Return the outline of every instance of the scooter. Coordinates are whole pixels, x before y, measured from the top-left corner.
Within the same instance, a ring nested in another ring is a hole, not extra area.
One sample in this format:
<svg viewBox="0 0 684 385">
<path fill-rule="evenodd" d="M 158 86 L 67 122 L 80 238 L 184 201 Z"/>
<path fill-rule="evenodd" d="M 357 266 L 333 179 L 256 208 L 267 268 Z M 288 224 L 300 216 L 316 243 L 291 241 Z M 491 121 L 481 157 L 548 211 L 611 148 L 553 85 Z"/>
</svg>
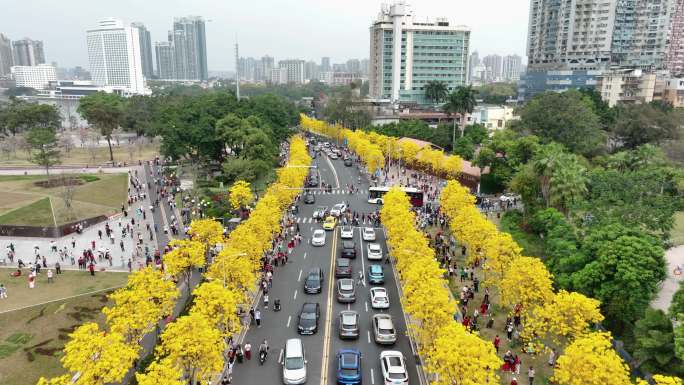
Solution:
<svg viewBox="0 0 684 385">
<path fill-rule="evenodd" d="M 275 299 L 273 307 L 274 312 L 275 311 L 280 311 L 281 309 L 281 304 L 279 299 Z"/>
<path fill-rule="evenodd" d="M 263 365 L 266 360 L 267 354 L 267 352 L 265 351 L 260 351 L 259 355 L 259 359 L 260 365 Z"/>
</svg>

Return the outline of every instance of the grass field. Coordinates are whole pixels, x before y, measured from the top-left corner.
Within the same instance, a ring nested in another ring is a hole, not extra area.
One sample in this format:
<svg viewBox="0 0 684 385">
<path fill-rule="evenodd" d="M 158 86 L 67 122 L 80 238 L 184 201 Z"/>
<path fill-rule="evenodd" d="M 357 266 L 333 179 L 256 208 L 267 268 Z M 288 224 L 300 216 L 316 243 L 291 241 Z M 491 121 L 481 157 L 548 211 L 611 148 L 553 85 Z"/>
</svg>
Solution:
<svg viewBox="0 0 684 385">
<path fill-rule="evenodd" d="M 59 225 L 81 219 L 101 215 L 111 215 L 119 211 L 122 203 L 126 201 L 128 187 L 126 174 L 101 174 L 95 175 L 86 174 L 76 176 L 85 183 L 74 187 L 72 210 L 67 210 L 62 196 L 63 188 L 59 187 L 48 188 L 35 185 L 36 182 L 47 180 L 45 176 L 34 175 L 24 176 L 0 176 L 0 224 L 35 226 L 50 226 Z"/>
<path fill-rule="evenodd" d="M 79 166 L 90 165 L 101 165 L 110 161 L 109 148 L 105 146 L 91 149 L 78 147 L 71 150 L 67 153 L 62 151 L 61 165 L 75 165 Z M 152 159 L 159 154 L 159 149 L 158 145 L 150 144 L 143 145 L 141 152 L 139 147 L 121 143 L 121 146 L 113 146 L 114 162 L 119 162 L 136 163 L 140 160 L 148 160 Z M 16 151 L 16 153 L 7 155 L 7 154 L 0 155 L 0 166 L 37 166 L 30 162 L 25 151 Z"/>
<path fill-rule="evenodd" d="M 127 280 L 127 274 L 119 273 L 96 273 L 96 277 L 91 277 L 85 272 L 67 272 L 54 278 L 56 283 L 47 285 L 45 274 L 38 277 L 36 288 L 30 291 L 25 277 L 11 279 L 7 278 L 8 269 L 0 269 L 0 281 L 8 286 L 8 299 L 0 300 L 0 311 L 7 308 L 11 300 L 13 309 L 16 305 L 24 306 L 67 296 L 80 295 L 74 298 L 0 314 L 0 381 L 2 385 L 34 385 L 41 376 L 49 377 L 64 374 L 60 361 L 63 348 L 68 339 L 68 335 L 79 325 L 88 322 L 105 323 L 100 309 L 108 304 L 105 291 L 89 294 L 84 293 L 103 288 L 122 285 Z"/>
<path fill-rule="evenodd" d="M 683 245 L 684 243 L 684 210 L 679 212 L 675 213 L 675 226 L 672 232 L 672 242 L 674 246 Z"/>
</svg>

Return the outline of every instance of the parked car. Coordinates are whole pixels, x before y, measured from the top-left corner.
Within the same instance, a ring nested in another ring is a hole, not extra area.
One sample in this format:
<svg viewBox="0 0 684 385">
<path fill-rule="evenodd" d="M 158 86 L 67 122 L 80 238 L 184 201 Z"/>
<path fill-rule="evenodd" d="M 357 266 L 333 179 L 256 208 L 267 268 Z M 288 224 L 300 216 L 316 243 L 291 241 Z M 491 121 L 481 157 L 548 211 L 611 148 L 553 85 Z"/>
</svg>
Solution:
<svg viewBox="0 0 684 385">
<path fill-rule="evenodd" d="M 283 369 L 283 383 L 286 385 L 294 385 L 306 383 L 307 377 L 307 372 L 306 367 L 307 361 L 305 357 L 305 353 L 302 341 L 298 338 L 293 338 L 286 341 L 285 347 L 283 353 L 283 359 L 282 363 Z"/>
<path fill-rule="evenodd" d="M 374 287 L 370 289 L 371 307 L 375 309 L 387 309 L 390 305 L 389 301 L 388 294 L 385 288 L 381 287 Z"/>
<path fill-rule="evenodd" d="M 382 313 L 378 314 L 374 314 L 371 318 L 371 329 L 372 327 L 375 342 L 379 344 L 394 344 L 397 338 L 391 315 Z"/>
<path fill-rule="evenodd" d="M 334 205 L 330 211 L 330 215 L 335 216 L 333 217 L 338 217 L 347 210 L 347 206 L 346 203 L 339 203 Z"/>
<path fill-rule="evenodd" d="M 360 385 L 362 380 L 361 353 L 356 349 L 341 349 L 338 353 L 337 358 L 338 362 L 337 371 L 337 384 L 346 385 Z"/>
<path fill-rule="evenodd" d="M 384 351 L 380 353 L 380 362 L 383 380 L 385 385 L 408 385 L 408 374 L 406 368 L 405 359 L 403 355 L 400 351 Z"/>
<path fill-rule="evenodd" d="M 353 279 L 349 278 L 339 279 L 337 282 L 337 301 L 341 303 L 351 303 L 356 301 L 355 292 L 355 284 Z"/>
<path fill-rule="evenodd" d="M 346 258 L 336 258 L 335 275 L 336 278 L 352 278 L 352 273 L 351 260 Z"/>
<path fill-rule="evenodd" d="M 317 333 L 320 314 L 320 307 L 318 303 L 304 303 L 298 317 L 298 333 L 304 335 L 312 335 Z"/>
<path fill-rule="evenodd" d="M 354 234 L 353 227 L 349 226 L 342 226 L 341 230 L 340 235 L 342 239 L 352 239 Z"/>
<path fill-rule="evenodd" d="M 368 243 L 367 246 L 367 258 L 370 260 L 382 260 L 383 256 L 382 251 L 380 244 L 376 243 Z"/>
<path fill-rule="evenodd" d="M 376 264 L 371 264 L 368 268 L 368 280 L 370 284 L 380 284 L 384 283 L 384 274 L 382 265 Z"/>
<path fill-rule="evenodd" d="M 376 239 L 375 229 L 368 227 L 363 227 L 362 237 L 364 241 L 375 241 Z"/>
<path fill-rule="evenodd" d="M 315 203 L 315 196 L 313 193 L 309 192 L 307 192 L 304 196 L 304 203 L 307 204 L 311 204 Z"/>
<path fill-rule="evenodd" d="M 324 246 L 325 244 L 325 236 L 326 238 L 325 230 L 317 229 L 313 232 L 311 243 L 314 246 Z"/>
<path fill-rule="evenodd" d="M 322 292 L 322 286 L 324 278 L 324 274 L 322 268 L 313 268 L 308 273 L 304 282 L 304 289 L 305 293 L 310 294 L 314 294 Z"/>
<path fill-rule="evenodd" d="M 341 257 L 346 258 L 356 258 L 356 249 L 355 242 L 351 240 L 344 240 L 342 243 Z"/>
<path fill-rule="evenodd" d="M 339 337 L 343 339 L 350 338 L 355 339 L 359 337 L 359 314 L 355 311 L 349 310 L 345 310 L 340 312 L 339 317 L 339 322 L 338 326 L 339 330 Z"/>
</svg>

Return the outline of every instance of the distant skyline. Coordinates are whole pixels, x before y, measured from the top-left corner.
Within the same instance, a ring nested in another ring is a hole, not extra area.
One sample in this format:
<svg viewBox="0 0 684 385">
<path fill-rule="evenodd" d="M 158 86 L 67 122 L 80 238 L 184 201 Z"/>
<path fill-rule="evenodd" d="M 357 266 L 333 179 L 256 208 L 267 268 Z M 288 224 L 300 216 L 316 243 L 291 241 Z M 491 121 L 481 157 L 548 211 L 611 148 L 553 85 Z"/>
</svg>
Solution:
<svg viewBox="0 0 684 385">
<path fill-rule="evenodd" d="M 208 61 L 209 70 L 222 71 L 235 69 L 234 44 L 237 36 L 240 44 L 240 55 L 258 57 L 269 55 L 278 59 L 298 58 L 319 62 L 322 56 L 329 56 L 332 63 L 344 62 L 350 58 L 367 58 L 369 54 L 369 26 L 380 10 L 380 5 L 390 1 L 368 0 L 265 0 L 246 2 L 195 0 L 191 2 L 176 0 L 150 0 L 143 2 L 130 0 L 110 1 L 63 0 L 58 2 L 45 0 L 25 0 L 4 8 L 0 20 L 0 31 L 13 40 L 29 37 L 44 42 L 46 62 L 56 61 L 60 67 L 88 66 L 85 31 L 94 27 L 99 20 L 106 17 L 121 18 L 127 23 L 143 22 L 151 33 L 152 41 L 167 41 L 167 30 L 172 28 L 173 18 L 192 15 L 202 16 L 208 21 L 206 25 Z M 472 29 L 471 51 L 478 51 L 481 57 L 490 54 L 508 55 L 517 54 L 524 58 L 529 6 L 529 0 L 490 0 L 446 2 L 442 0 L 407 1 L 412 7 L 414 15 L 420 18 L 446 17 L 454 23 L 468 26 Z"/>
</svg>

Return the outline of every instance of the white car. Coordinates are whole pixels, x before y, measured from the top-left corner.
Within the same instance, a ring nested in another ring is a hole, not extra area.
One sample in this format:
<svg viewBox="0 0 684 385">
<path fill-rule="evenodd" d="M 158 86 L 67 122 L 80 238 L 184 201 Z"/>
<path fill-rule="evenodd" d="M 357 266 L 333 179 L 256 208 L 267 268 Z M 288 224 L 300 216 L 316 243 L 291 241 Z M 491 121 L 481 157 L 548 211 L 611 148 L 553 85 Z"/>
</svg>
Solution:
<svg viewBox="0 0 684 385">
<path fill-rule="evenodd" d="M 367 256 L 368 260 L 380 260 L 383 258 L 381 246 L 377 243 L 368 243 L 367 246 Z"/>
<path fill-rule="evenodd" d="M 341 229 L 340 235 L 342 239 L 352 239 L 354 234 L 353 227 L 349 226 L 342 226 Z"/>
<path fill-rule="evenodd" d="M 332 152 L 329 154 L 329 158 L 333 160 L 334 160 L 338 159 L 338 155 L 334 152 Z"/>
<path fill-rule="evenodd" d="M 388 295 L 386 289 L 383 287 L 374 287 L 370 289 L 371 307 L 375 309 L 388 309 L 390 305 Z"/>
<path fill-rule="evenodd" d="M 368 227 L 364 227 L 362 233 L 362 237 L 364 241 L 375 241 L 376 239 L 375 229 Z"/>
<path fill-rule="evenodd" d="M 403 355 L 400 351 L 382 351 L 380 354 L 380 359 L 383 379 L 385 385 L 408 385 L 408 374 L 406 368 L 405 359 Z"/>
<path fill-rule="evenodd" d="M 518 195 L 510 193 L 508 193 L 501 195 L 499 198 L 501 202 L 505 202 L 512 203 L 515 201 L 518 201 L 522 198 Z"/>
<path fill-rule="evenodd" d="M 347 210 L 347 205 L 344 203 L 340 203 L 335 205 L 334 205 L 330 211 L 330 215 L 337 217 L 338 217 Z"/>
<path fill-rule="evenodd" d="M 325 231 L 322 229 L 317 229 L 315 230 L 314 230 L 312 238 L 311 243 L 314 246 L 324 246 L 325 244 L 325 237 L 326 239 Z"/>
</svg>

